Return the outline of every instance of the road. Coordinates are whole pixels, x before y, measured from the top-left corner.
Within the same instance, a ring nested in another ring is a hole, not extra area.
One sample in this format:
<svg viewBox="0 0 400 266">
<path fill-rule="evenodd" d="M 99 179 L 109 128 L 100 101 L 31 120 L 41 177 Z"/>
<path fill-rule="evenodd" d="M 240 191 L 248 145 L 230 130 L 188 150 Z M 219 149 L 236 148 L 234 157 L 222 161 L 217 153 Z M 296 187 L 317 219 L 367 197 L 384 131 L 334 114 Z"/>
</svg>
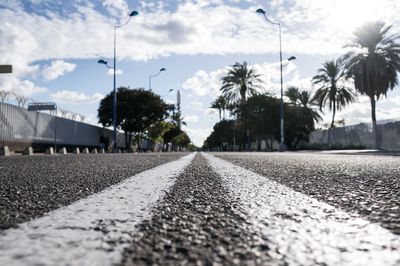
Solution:
<svg viewBox="0 0 400 266">
<path fill-rule="evenodd" d="M 344 155 L 313 153 L 209 153 L 186 154 L 171 154 L 38 156 L 0 158 L 0 227 L 0 265 L 145 265 L 396 265 L 400 265 L 400 157 L 365 155 Z"/>
</svg>

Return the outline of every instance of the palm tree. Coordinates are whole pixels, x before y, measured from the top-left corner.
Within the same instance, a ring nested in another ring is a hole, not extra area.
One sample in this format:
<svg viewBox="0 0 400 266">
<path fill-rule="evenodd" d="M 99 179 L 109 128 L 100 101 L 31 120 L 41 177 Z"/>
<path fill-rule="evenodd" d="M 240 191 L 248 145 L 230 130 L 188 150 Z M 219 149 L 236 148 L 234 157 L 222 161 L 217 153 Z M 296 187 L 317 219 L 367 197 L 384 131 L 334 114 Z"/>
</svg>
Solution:
<svg viewBox="0 0 400 266">
<path fill-rule="evenodd" d="M 223 95 L 220 95 L 219 97 L 212 102 L 210 107 L 213 109 L 217 109 L 219 113 L 219 117 L 220 121 L 223 120 L 225 120 L 225 110 L 228 109 L 228 103 L 226 99 Z"/>
<path fill-rule="evenodd" d="M 348 46 L 358 50 L 348 52 L 344 57 L 348 77 L 353 78 L 355 87 L 361 94 L 369 97 L 371 105 L 371 113 L 375 138 L 375 144 L 376 148 L 381 148 L 380 135 L 377 130 L 376 117 L 376 102 L 382 96 L 386 96 L 388 90 L 393 88 L 398 84 L 397 71 L 400 71 L 400 45 L 397 41 L 400 35 L 388 34 L 392 26 L 387 26 L 382 22 L 371 22 L 364 25 L 355 31 L 355 38 L 352 44 Z"/>
<path fill-rule="evenodd" d="M 245 118 L 241 114 L 242 110 L 241 109 L 246 101 L 247 97 L 257 94 L 262 88 L 260 85 L 262 82 L 259 75 L 254 68 L 248 66 L 248 64 L 245 60 L 242 64 L 236 62 L 229 70 L 226 76 L 222 78 L 222 86 L 220 89 L 223 95 L 226 99 L 231 107 L 236 107 L 236 113 L 238 120 L 242 120 L 242 134 L 243 140 L 242 144 L 244 148 L 248 142 L 248 134 L 244 134 L 248 131 L 243 128 Z"/>
<path fill-rule="evenodd" d="M 317 109 L 315 108 L 317 105 L 314 100 L 309 91 L 300 91 L 299 88 L 298 88 L 294 86 L 290 86 L 285 93 L 285 96 L 289 98 L 291 104 L 296 105 L 301 107 L 304 125 L 305 125 L 309 126 L 313 131 L 315 123 L 316 122 L 318 122 L 322 120 L 322 118 Z"/>
<path fill-rule="evenodd" d="M 299 88 L 295 87 L 296 86 L 291 86 L 285 91 L 284 95 L 289 99 L 290 103 L 294 105 L 298 103 L 300 96 Z"/>
<path fill-rule="evenodd" d="M 336 60 L 330 60 L 323 63 L 322 68 L 318 69 L 318 74 L 314 76 L 312 80 L 314 85 L 320 85 L 315 94 L 313 100 L 318 104 L 321 109 L 327 105 L 332 112 L 332 117 L 331 128 L 335 127 L 334 126 L 334 122 L 336 111 L 340 111 L 344 107 L 350 103 L 355 101 L 355 93 L 349 88 L 345 86 L 346 74 L 344 70 L 342 61 L 340 59 Z"/>
<path fill-rule="evenodd" d="M 222 78 L 222 86 L 220 90 L 222 91 L 223 95 L 229 103 L 237 102 L 239 99 L 242 104 L 246 101 L 247 97 L 256 94 L 262 88 L 260 85 L 262 82 L 259 74 L 257 74 L 255 69 L 251 67 L 248 67 L 248 63 L 245 61 L 241 64 L 236 62 L 229 70 L 227 75 Z"/>
<path fill-rule="evenodd" d="M 318 109 L 316 109 L 317 104 L 315 103 L 311 94 L 309 91 L 300 91 L 298 97 L 298 102 L 302 109 L 303 117 L 307 125 L 311 125 L 311 129 L 314 130 L 315 121 L 316 122 L 318 122 L 322 120 L 322 118 L 318 111 Z"/>
</svg>

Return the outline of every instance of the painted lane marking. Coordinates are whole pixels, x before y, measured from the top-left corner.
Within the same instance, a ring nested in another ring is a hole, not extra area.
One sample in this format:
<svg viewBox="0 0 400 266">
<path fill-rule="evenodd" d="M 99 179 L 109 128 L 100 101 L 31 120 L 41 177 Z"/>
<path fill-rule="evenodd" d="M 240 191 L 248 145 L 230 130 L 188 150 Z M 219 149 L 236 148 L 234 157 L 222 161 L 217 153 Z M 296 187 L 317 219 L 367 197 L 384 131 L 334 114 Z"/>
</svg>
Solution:
<svg viewBox="0 0 400 266">
<path fill-rule="evenodd" d="M 150 217 L 151 209 L 164 194 L 174 183 L 176 178 L 193 159 L 196 154 L 193 153 L 176 161 L 170 162 L 138 174 L 87 198 L 78 201 L 70 205 L 51 212 L 40 218 L 21 224 L 15 229 L 10 229 L 0 232 L 0 265 L 110 265 L 120 262 L 124 248 L 129 246 L 136 225 L 146 218 Z"/>
<path fill-rule="evenodd" d="M 277 264 L 285 262 L 289 265 L 313 265 L 317 264 L 334 265 L 400 265 L 400 236 L 394 234 L 379 225 L 337 209 L 330 205 L 300 193 L 267 178 L 208 154 L 203 154 L 209 162 L 211 166 L 222 178 L 224 184 L 229 190 L 232 197 L 239 198 L 255 231 L 270 249 L 266 251 Z"/>
</svg>

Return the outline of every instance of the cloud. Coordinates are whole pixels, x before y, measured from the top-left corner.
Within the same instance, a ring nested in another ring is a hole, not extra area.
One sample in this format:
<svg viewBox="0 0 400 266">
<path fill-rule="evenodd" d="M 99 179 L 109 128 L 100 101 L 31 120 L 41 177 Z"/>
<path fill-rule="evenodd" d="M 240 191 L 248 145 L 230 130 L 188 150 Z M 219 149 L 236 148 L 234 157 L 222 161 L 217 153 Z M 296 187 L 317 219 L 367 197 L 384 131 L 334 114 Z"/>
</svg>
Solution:
<svg viewBox="0 0 400 266">
<path fill-rule="evenodd" d="M 37 86 L 31 81 L 27 80 L 22 80 L 12 75 L 4 75 L 0 76 L 0 87 L 2 91 L 7 91 L 15 93 L 22 96 L 29 97 L 30 97 L 35 94 L 47 92 L 47 89 L 43 87 Z"/>
<path fill-rule="evenodd" d="M 344 119 L 346 125 L 352 125 L 360 123 L 368 123 L 372 121 L 371 114 L 371 110 L 370 101 L 367 96 L 358 96 L 357 102 L 351 104 L 343 108 L 342 110 L 337 112 L 335 117 L 335 121 Z M 376 116 L 378 121 L 394 119 L 400 119 L 400 102 L 399 97 L 390 97 L 377 101 L 376 112 Z M 329 122 L 330 124 L 332 117 L 332 112 L 327 108 L 322 110 L 325 112 L 322 116 L 324 120 L 320 124 L 320 126 Z M 389 107 L 388 103 L 392 103 Z"/>
<path fill-rule="evenodd" d="M 205 139 L 211 134 L 212 130 L 212 128 L 194 128 L 188 127 L 183 125 L 182 128 L 189 136 L 193 144 L 194 144 L 199 147 L 201 147 L 202 146 Z"/>
<path fill-rule="evenodd" d="M 68 63 L 62 60 L 53 60 L 49 66 L 45 66 L 42 72 L 42 74 L 45 80 L 49 80 L 47 81 L 53 80 L 69 72 L 71 72 L 76 68 L 76 64 Z"/>
<path fill-rule="evenodd" d="M 97 93 L 96 93 L 91 96 L 86 95 L 82 92 L 64 90 L 63 91 L 59 91 L 55 93 L 50 94 L 51 97 L 54 101 L 59 102 L 71 104 L 91 103 L 95 103 L 100 101 L 100 100 L 104 98 L 104 95 Z"/>
<path fill-rule="evenodd" d="M 114 75 L 114 70 L 112 69 L 108 69 L 107 75 L 111 76 Z M 116 75 L 122 75 L 123 73 L 124 72 L 120 69 L 117 69 L 116 71 Z"/>
<path fill-rule="evenodd" d="M 203 102 L 197 101 L 193 101 L 189 102 L 189 103 L 187 107 L 193 110 L 200 111 L 204 110 L 203 109 Z"/>
<path fill-rule="evenodd" d="M 103 0 L 103 5 L 113 16 L 117 16 L 122 17 L 124 14 L 126 17 L 129 13 L 129 9 L 127 4 L 125 0 Z"/>
<path fill-rule="evenodd" d="M 194 76 L 189 78 L 183 83 L 182 87 L 187 90 L 198 96 L 211 96 L 215 98 L 221 94 L 220 89 L 222 85 L 222 81 L 221 80 L 228 72 L 229 67 L 218 69 L 208 73 L 202 69 L 196 72 Z M 256 72 L 261 75 L 262 85 L 264 89 L 262 93 L 268 92 L 274 95 L 280 95 L 280 62 L 275 62 L 273 63 L 254 64 L 248 66 L 255 68 Z M 294 63 L 290 62 L 283 67 L 283 72 L 285 79 L 285 87 L 291 85 L 308 88 L 311 88 L 311 78 L 301 79 L 299 71 L 297 67 Z"/>
<path fill-rule="evenodd" d="M 197 71 L 194 76 L 186 80 L 182 85 L 184 89 L 192 91 L 194 95 L 199 96 L 212 95 L 216 97 L 221 94 L 219 90 L 222 85 L 221 78 L 227 74 L 227 68 L 222 68 L 224 69 L 219 69 L 215 71 L 208 73 L 206 71 L 202 70 Z"/>
<path fill-rule="evenodd" d="M 199 117 L 196 115 L 187 115 L 189 116 L 185 116 L 184 119 L 185 122 L 190 122 L 188 123 L 192 122 L 194 123 L 199 121 Z"/>
</svg>

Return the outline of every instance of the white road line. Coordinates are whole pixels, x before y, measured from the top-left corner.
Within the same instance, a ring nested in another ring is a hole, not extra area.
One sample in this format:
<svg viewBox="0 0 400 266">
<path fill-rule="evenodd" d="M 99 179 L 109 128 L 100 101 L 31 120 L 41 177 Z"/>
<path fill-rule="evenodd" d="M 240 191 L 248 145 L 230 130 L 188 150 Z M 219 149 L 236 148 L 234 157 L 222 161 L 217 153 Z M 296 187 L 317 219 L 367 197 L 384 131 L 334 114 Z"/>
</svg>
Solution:
<svg viewBox="0 0 400 266">
<path fill-rule="evenodd" d="M 21 224 L 18 228 L 6 230 L 0 233 L 0 265 L 110 265 L 120 262 L 122 250 L 130 244 L 135 227 L 142 220 L 149 217 L 152 208 L 155 204 L 174 183 L 176 178 L 193 159 L 195 154 L 193 153 L 176 161 L 170 162 L 138 174 L 99 193 L 78 201 L 71 205 L 55 210 L 40 218 Z"/>
<path fill-rule="evenodd" d="M 339 210 L 328 204 L 324 203 L 298 192 L 260 175 L 232 164 L 208 154 L 203 154 L 208 160 L 214 170 L 222 177 L 224 184 L 228 189 L 230 194 L 241 201 L 250 221 L 253 225 L 255 231 L 270 248 L 267 252 L 277 263 L 284 261 L 291 265 L 313 265 L 317 264 L 338 265 L 400 265 L 400 237 L 392 233 L 387 229 L 358 217 Z"/>
</svg>

